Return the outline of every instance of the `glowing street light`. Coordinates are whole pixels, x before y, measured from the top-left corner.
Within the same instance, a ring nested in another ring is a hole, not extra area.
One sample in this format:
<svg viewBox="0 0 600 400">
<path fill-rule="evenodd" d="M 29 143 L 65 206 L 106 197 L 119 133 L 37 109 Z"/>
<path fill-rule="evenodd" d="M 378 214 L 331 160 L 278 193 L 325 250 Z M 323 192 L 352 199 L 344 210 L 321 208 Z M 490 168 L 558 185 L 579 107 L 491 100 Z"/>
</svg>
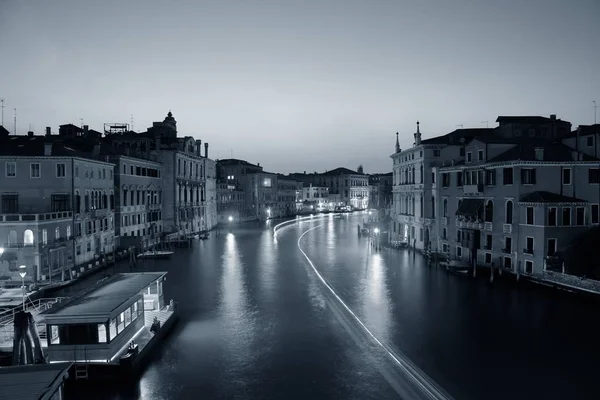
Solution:
<svg viewBox="0 0 600 400">
<path fill-rule="evenodd" d="M 229 222 L 232 222 L 233 221 L 233 217 L 231 216 L 228 217 Z"/>
<path fill-rule="evenodd" d="M 379 233 L 379 228 L 375 227 L 377 228 L 374 228 L 374 233 L 377 234 Z"/>
<path fill-rule="evenodd" d="M 267 218 L 270 218 L 271 216 L 271 210 L 269 207 L 267 210 Z"/>
<path fill-rule="evenodd" d="M 26 292 L 24 283 L 24 279 L 27 273 L 25 265 L 21 265 L 19 268 L 19 275 L 21 276 L 22 280 L 22 285 L 23 305 L 23 311 L 25 311 L 25 296 Z"/>
<path fill-rule="evenodd" d="M 228 218 L 230 229 L 230 234 L 232 230 L 232 225 L 233 217 L 230 215 Z"/>
</svg>

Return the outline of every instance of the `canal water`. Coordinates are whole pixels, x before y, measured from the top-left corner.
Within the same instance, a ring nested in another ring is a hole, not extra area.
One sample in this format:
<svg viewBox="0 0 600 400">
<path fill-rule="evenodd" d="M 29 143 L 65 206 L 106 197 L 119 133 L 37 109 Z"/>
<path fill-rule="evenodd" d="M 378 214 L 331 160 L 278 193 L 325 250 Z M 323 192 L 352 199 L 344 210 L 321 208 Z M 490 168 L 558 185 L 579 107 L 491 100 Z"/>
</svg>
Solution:
<svg viewBox="0 0 600 400">
<path fill-rule="evenodd" d="M 366 238 L 358 238 L 356 227 L 365 215 L 330 215 L 281 228 L 274 238 L 272 221 L 241 225 L 205 241 L 196 241 L 192 249 L 181 249 L 168 261 L 145 261 L 137 270 L 169 272 L 164 288 L 166 302 L 172 298 L 179 303 L 180 321 L 137 383 L 85 393 L 87 399 L 367 399 L 422 398 L 429 391 L 457 399 L 497 399 L 514 398 L 574 399 L 597 398 L 597 345 L 600 334 L 597 307 L 574 296 L 560 294 L 547 289 L 498 282 L 494 284 L 453 275 L 426 265 L 421 255 L 405 250 L 373 249 Z"/>
</svg>

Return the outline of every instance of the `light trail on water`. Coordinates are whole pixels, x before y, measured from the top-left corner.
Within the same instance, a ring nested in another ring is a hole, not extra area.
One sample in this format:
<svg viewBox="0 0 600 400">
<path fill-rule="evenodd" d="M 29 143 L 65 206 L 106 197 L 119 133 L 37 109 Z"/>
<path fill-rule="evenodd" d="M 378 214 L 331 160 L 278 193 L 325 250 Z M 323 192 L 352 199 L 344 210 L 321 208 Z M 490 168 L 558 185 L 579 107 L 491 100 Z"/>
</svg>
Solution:
<svg viewBox="0 0 600 400">
<path fill-rule="evenodd" d="M 297 242 L 298 248 L 311 267 L 313 271 L 326 288 L 327 288 L 339 303 L 356 321 L 372 339 L 391 359 L 421 391 L 425 395 L 430 399 L 443 400 L 451 400 L 451 397 L 443 392 L 426 374 L 413 364 L 407 356 L 402 354 L 396 354 L 392 350 L 376 337 L 354 312 L 340 297 L 324 278 L 304 251 L 301 246 L 301 241 L 306 234 L 324 225 L 320 224 L 309 229 L 301 234 Z"/>
</svg>

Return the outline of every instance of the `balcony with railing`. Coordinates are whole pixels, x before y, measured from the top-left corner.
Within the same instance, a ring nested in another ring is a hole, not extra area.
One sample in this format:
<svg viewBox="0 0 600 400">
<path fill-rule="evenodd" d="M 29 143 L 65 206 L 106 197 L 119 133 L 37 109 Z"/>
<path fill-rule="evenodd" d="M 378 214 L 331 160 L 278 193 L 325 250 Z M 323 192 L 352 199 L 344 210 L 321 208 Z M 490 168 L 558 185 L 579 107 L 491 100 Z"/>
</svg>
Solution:
<svg viewBox="0 0 600 400">
<path fill-rule="evenodd" d="M 512 234 L 512 224 L 503 223 L 503 234 L 508 235 Z"/>
<path fill-rule="evenodd" d="M 483 184 L 473 184 L 469 185 L 464 185 L 463 188 L 463 193 L 464 195 L 473 196 L 481 195 L 483 194 L 484 186 Z"/>
<path fill-rule="evenodd" d="M 457 219 L 456 224 L 457 228 L 464 229 L 469 229 L 482 230 L 484 227 L 484 223 L 481 221 L 470 221 L 459 219 Z"/>
<path fill-rule="evenodd" d="M 32 222 L 40 222 L 52 220 L 69 219 L 73 217 L 72 211 L 62 211 L 61 212 L 35 213 L 0 214 L 0 223 L 9 223 Z"/>
<path fill-rule="evenodd" d="M 523 250 L 523 254 L 531 255 L 535 254 L 534 253 L 533 249 L 529 248 L 524 248 Z"/>
<path fill-rule="evenodd" d="M 485 222 L 484 225 L 484 230 L 488 232 L 492 232 L 492 228 L 493 228 L 492 222 Z"/>
<path fill-rule="evenodd" d="M 442 226 L 447 226 L 448 224 L 448 217 L 442 217 L 441 222 L 442 222 Z"/>
<path fill-rule="evenodd" d="M 92 218 L 103 218 L 109 215 L 109 209 L 92 209 L 90 212 Z"/>
</svg>

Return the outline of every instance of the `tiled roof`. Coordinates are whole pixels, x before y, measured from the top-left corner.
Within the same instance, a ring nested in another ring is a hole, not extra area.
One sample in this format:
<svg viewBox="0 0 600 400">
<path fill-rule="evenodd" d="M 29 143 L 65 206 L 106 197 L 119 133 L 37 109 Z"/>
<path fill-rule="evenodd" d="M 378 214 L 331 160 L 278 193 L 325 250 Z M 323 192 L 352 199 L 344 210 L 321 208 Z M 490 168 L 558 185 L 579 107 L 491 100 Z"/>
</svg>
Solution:
<svg viewBox="0 0 600 400">
<path fill-rule="evenodd" d="M 520 200 L 520 202 L 527 203 L 585 203 L 588 201 L 580 199 L 559 194 L 545 191 L 536 191 L 523 196 Z"/>
<path fill-rule="evenodd" d="M 571 148 L 561 143 L 549 143 L 537 146 L 525 144 L 519 144 L 489 160 L 488 163 L 511 161 L 538 161 L 536 157 L 536 148 L 544 148 L 542 161 L 553 162 L 559 162 L 574 161 L 573 156 L 574 149 Z M 582 153 L 582 161 L 593 161 L 598 160 L 595 158 Z"/>
<path fill-rule="evenodd" d="M 476 137 L 478 138 L 489 135 L 493 135 L 494 131 L 494 128 L 466 128 L 462 129 L 458 129 L 444 135 L 428 139 L 422 140 L 420 144 L 437 144 L 456 145 L 460 144 L 461 137 L 465 139 L 465 143 Z"/>
<path fill-rule="evenodd" d="M 551 118 L 539 116 L 498 116 L 496 123 L 508 123 L 531 124 L 541 124 L 555 122 L 568 123 L 570 122 L 559 119 L 552 120 Z"/>
<path fill-rule="evenodd" d="M 9 135 L 9 131 L 5 128 L 3 127 L 5 126 L 0 125 L 0 137 L 4 136 L 8 136 Z"/>
<path fill-rule="evenodd" d="M 44 156 L 46 144 L 52 144 L 52 156 L 63 157 L 80 157 L 89 158 L 89 155 L 77 149 L 71 147 L 58 140 L 58 136 L 33 136 L 13 135 L 0 141 L 0 155 L 9 156 Z"/>
<path fill-rule="evenodd" d="M 58 387 L 63 378 L 67 373 L 72 363 L 53 363 L 49 364 L 42 364 L 6 367 L 0 368 L 0 400 L 39 400 L 53 393 L 46 393 L 51 389 Z"/>
</svg>

